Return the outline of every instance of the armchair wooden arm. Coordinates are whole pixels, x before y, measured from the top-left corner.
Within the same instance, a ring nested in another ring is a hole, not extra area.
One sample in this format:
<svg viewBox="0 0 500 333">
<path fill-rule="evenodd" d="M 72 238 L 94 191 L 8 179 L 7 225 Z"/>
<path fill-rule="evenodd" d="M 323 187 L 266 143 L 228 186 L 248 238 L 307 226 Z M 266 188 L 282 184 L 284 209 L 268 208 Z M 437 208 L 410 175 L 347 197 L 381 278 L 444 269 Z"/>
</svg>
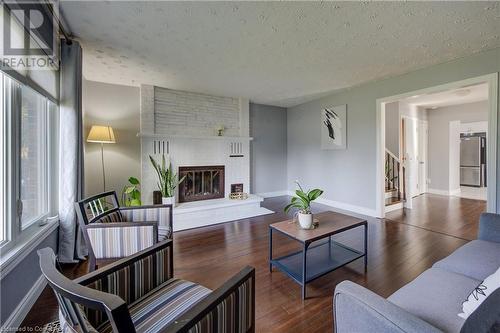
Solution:
<svg viewBox="0 0 500 333">
<path fill-rule="evenodd" d="M 80 306 L 81 305 L 94 310 L 106 313 L 109 318 L 118 318 L 121 320 L 111 320 L 112 327 L 117 332 L 136 332 L 128 310 L 127 304 L 118 296 L 85 287 L 75 283 L 62 275 L 55 267 L 55 256 L 52 249 L 46 248 L 37 251 L 39 258 L 41 270 L 57 297 L 61 312 L 69 323 L 74 327 L 78 326 L 85 329 L 81 330 L 86 332 L 87 323 L 82 314 Z"/>
<path fill-rule="evenodd" d="M 247 266 L 227 281 L 219 288 L 213 292 L 178 318 L 173 324 L 168 327 L 165 333 L 170 333 L 179 332 L 186 333 L 192 330 L 195 332 L 215 332 L 222 331 L 222 327 L 218 326 L 220 322 L 223 322 L 228 332 L 242 333 L 255 332 L 255 268 Z"/>
</svg>

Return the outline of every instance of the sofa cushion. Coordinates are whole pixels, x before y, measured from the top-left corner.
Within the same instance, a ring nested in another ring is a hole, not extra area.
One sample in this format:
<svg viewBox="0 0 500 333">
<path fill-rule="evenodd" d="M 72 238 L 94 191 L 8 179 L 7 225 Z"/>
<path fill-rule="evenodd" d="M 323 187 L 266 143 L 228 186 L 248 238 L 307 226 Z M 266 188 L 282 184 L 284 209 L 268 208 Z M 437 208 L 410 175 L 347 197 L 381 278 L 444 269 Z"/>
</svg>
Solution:
<svg viewBox="0 0 500 333">
<path fill-rule="evenodd" d="M 397 291 L 387 299 L 392 303 L 397 305 L 416 316 L 445 332 L 459 332 L 465 320 L 459 317 L 458 313 L 462 312 L 462 302 L 466 299 L 468 295 L 481 281 L 462 275 L 454 273 L 438 268 L 431 268 L 420 275 L 414 280 Z"/>
<path fill-rule="evenodd" d="M 150 333 L 162 331 L 177 318 L 209 294 L 212 291 L 195 283 L 178 279 L 170 279 L 161 285 L 134 302 L 129 307 L 129 311 L 137 332 L 146 332 Z M 112 332 L 112 328 L 109 321 L 98 327 L 98 332 Z"/>
<path fill-rule="evenodd" d="M 487 277 L 495 272 L 500 266 L 500 243 L 478 240 L 474 240 L 459 248 L 449 256 L 434 264 L 433 267 L 438 268 L 465 275 L 472 278 L 483 281 Z"/>
<path fill-rule="evenodd" d="M 463 309 L 463 313 L 460 313 L 459 316 L 466 319 L 484 302 L 486 298 L 491 296 L 495 290 L 500 288 L 500 267 L 496 272 L 489 276 L 476 287 L 469 295 L 462 305 Z M 497 313 L 500 309 L 496 309 Z"/>
</svg>

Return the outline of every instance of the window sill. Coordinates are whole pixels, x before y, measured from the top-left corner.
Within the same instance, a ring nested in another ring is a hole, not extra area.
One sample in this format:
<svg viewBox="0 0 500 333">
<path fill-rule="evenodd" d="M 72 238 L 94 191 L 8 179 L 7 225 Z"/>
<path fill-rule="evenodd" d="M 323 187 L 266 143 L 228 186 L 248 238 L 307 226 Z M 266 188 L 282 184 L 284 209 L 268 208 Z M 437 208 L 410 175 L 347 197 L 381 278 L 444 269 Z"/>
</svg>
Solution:
<svg viewBox="0 0 500 333">
<path fill-rule="evenodd" d="M 2 279 L 11 271 L 44 240 L 51 233 L 60 225 L 58 220 L 47 223 L 46 225 L 40 226 L 30 235 L 6 251 L 1 251 L 0 256 L 0 280 Z"/>
</svg>

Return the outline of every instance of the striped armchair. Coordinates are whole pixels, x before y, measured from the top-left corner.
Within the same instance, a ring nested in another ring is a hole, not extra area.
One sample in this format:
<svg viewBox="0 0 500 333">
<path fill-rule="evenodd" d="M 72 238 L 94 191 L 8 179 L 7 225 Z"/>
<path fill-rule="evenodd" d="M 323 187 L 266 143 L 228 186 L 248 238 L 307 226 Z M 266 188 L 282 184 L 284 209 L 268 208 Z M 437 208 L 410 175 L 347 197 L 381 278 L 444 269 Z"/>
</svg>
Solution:
<svg viewBox="0 0 500 333">
<path fill-rule="evenodd" d="M 154 245 L 159 241 L 172 238 L 172 205 L 155 205 L 135 207 L 120 207 L 116 193 L 112 191 L 96 195 L 75 203 L 78 221 L 89 249 L 89 271 L 95 270 L 100 263 L 128 256 Z"/>
<path fill-rule="evenodd" d="M 56 269 L 54 253 L 49 247 L 38 251 L 41 269 L 49 284 L 55 292 L 60 308 L 59 316 L 62 332 L 121 332 L 125 333 L 144 332 L 153 333 L 157 332 L 222 333 L 246 333 L 255 331 L 255 270 L 251 267 L 246 267 L 214 291 L 192 282 L 173 278 L 172 251 L 172 239 L 158 243 L 152 247 L 99 269 L 75 280 L 69 280 Z"/>
</svg>

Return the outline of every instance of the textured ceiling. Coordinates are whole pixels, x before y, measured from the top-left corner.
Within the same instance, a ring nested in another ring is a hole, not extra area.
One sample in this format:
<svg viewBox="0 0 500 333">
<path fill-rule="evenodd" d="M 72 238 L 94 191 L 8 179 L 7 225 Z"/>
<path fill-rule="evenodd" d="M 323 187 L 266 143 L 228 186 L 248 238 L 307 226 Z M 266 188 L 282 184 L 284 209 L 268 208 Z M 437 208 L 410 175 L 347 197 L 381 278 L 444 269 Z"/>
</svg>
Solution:
<svg viewBox="0 0 500 333">
<path fill-rule="evenodd" d="M 456 105 L 488 100 L 488 86 L 487 82 L 482 84 L 479 84 L 456 89 L 449 90 L 436 93 L 413 96 L 402 100 L 413 105 L 429 108 Z"/>
<path fill-rule="evenodd" d="M 126 2 L 62 1 L 61 11 L 72 33 L 81 41 L 84 48 L 84 76 L 89 80 L 128 85 L 152 84 L 164 87 L 227 96 L 249 97 L 252 102 L 285 106 L 292 106 L 343 88 L 354 86 L 371 80 L 392 76 L 500 46 L 500 2 L 240 2 L 162 2 L 156 1 Z"/>
</svg>

